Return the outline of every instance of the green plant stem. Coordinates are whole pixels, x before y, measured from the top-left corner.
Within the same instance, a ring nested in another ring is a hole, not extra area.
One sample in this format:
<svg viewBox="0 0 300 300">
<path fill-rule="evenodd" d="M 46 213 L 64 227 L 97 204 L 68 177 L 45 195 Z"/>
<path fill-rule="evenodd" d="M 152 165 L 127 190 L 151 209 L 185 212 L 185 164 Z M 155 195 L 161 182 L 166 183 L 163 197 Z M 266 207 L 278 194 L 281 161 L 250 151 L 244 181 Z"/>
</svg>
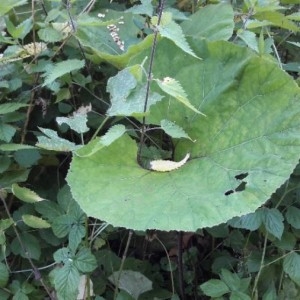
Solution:
<svg viewBox="0 0 300 300">
<path fill-rule="evenodd" d="M 183 270 L 183 269 L 182 246 L 183 232 L 181 231 L 179 231 L 178 236 L 178 266 L 179 280 L 179 284 L 181 299 L 184 300 L 186 299 L 185 294 L 184 287 Z"/>
<path fill-rule="evenodd" d="M 150 93 L 150 86 L 152 79 L 152 72 L 154 61 L 154 57 L 157 45 L 157 41 L 159 32 L 158 32 L 157 28 L 155 28 L 154 33 L 154 37 L 151 50 L 150 59 L 147 78 L 146 92 L 143 111 L 144 115 L 142 120 L 141 135 L 140 142 L 137 155 L 137 161 L 142 167 L 141 153 L 145 138 L 146 130 L 146 118 L 145 114 L 147 110 L 149 97 Z M 158 11 L 158 19 L 157 26 L 161 25 L 160 24 L 164 6 L 164 1 L 166 0 L 159 0 Z"/>
<path fill-rule="evenodd" d="M 126 245 L 124 250 L 118 275 L 117 280 L 115 283 L 114 299 L 116 299 L 118 294 L 119 284 L 120 279 L 122 270 L 123 270 L 124 265 L 127 255 L 130 243 L 132 238 L 133 232 L 132 230 L 129 230 L 129 232 Z"/>
<path fill-rule="evenodd" d="M 260 266 L 259 270 L 255 278 L 254 284 L 252 292 L 252 299 L 254 299 L 254 296 L 257 295 L 257 287 L 258 283 L 262 270 L 264 267 L 264 263 L 266 252 L 267 245 L 268 233 L 266 232 L 265 236 L 263 249 L 262 254 Z"/>
<path fill-rule="evenodd" d="M 45 290 L 47 294 L 51 300 L 55 300 L 55 299 L 50 292 L 50 291 L 44 282 L 44 281 L 40 272 L 39 271 L 39 270 L 35 265 L 30 257 L 26 248 L 22 241 L 14 221 L 13 225 L 13 229 L 16 235 L 16 237 L 21 247 L 21 248 L 25 255 L 28 261 L 32 268 L 32 270 L 35 276 L 35 280 L 38 280 L 41 284 Z M 8 217 L 13 220 L 13 219 L 7 206 L 6 203 L 5 199 L 0 195 L 0 198 L 2 202 Z"/>
<path fill-rule="evenodd" d="M 164 250 L 166 254 L 167 258 L 170 268 L 170 276 L 172 288 L 172 290 L 173 296 L 175 293 L 175 288 L 173 274 L 172 270 L 171 263 L 168 253 L 167 249 L 166 248 L 162 242 L 157 236 L 158 235 L 154 235 L 154 238 L 160 243 Z"/>
<path fill-rule="evenodd" d="M 95 139 L 99 132 L 103 127 L 109 118 L 109 116 L 106 116 L 102 123 L 101 123 L 93 135 L 91 139 L 91 140 Z"/>
</svg>

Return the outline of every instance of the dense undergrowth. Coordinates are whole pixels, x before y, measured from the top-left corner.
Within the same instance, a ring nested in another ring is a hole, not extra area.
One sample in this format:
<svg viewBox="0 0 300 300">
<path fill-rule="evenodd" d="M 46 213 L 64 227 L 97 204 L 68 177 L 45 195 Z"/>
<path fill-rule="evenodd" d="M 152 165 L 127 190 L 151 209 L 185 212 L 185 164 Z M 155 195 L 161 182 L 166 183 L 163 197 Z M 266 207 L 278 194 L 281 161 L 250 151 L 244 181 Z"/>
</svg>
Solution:
<svg viewBox="0 0 300 300">
<path fill-rule="evenodd" d="M 0 237 L 1 250 L 0 277 L 0 299 L 184 299 L 291 299 L 300 299 L 300 171 L 298 166 L 300 138 L 300 99 L 299 84 L 300 62 L 299 39 L 300 5 L 298 0 L 228 1 L 175 1 L 107 2 L 103 1 L 9 0 L 0 4 L 0 191 L 1 204 Z"/>
</svg>

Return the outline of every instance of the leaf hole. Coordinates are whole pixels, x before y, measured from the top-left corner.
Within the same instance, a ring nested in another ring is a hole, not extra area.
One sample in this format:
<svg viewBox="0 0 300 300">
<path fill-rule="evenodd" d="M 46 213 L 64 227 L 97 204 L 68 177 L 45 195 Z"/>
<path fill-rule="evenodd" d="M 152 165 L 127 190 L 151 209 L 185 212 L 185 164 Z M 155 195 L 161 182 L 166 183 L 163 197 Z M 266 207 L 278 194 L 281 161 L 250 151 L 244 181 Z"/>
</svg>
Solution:
<svg viewBox="0 0 300 300">
<path fill-rule="evenodd" d="M 234 193 L 234 190 L 229 190 L 225 192 L 225 196 L 229 196 L 229 195 Z"/>
<path fill-rule="evenodd" d="M 238 180 L 242 180 L 245 179 L 248 175 L 248 173 L 242 173 L 237 175 L 234 177 Z"/>
</svg>

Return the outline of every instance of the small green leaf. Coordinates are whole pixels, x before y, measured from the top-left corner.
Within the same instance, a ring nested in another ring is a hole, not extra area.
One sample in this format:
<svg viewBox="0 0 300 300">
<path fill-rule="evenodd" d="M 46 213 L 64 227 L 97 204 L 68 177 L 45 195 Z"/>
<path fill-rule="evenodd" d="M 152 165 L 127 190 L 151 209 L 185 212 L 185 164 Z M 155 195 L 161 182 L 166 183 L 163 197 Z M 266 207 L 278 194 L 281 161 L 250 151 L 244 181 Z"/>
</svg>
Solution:
<svg viewBox="0 0 300 300">
<path fill-rule="evenodd" d="M 166 93 L 171 96 L 195 112 L 199 114 L 205 115 L 202 113 L 193 106 L 187 98 L 187 97 L 186 93 L 182 87 L 179 82 L 174 79 L 169 77 L 166 77 L 162 80 L 155 80 L 160 88 Z"/>
<path fill-rule="evenodd" d="M 56 131 L 50 129 L 46 129 L 42 128 L 38 127 L 47 137 L 43 136 L 39 136 L 38 139 L 38 143 L 35 145 L 38 147 L 49 150 L 66 152 L 73 151 L 81 147 L 82 146 L 77 146 L 76 144 L 69 141 L 65 139 L 59 137 Z"/>
<path fill-rule="evenodd" d="M 14 238 L 11 244 L 11 247 L 13 254 L 17 255 L 21 255 L 22 257 L 27 259 L 29 255 L 30 258 L 38 260 L 40 258 L 41 252 L 41 248 L 40 241 L 34 236 L 33 235 L 26 232 L 21 232 L 20 234 L 20 238 L 22 242 L 24 248 L 22 248 L 17 238 Z M 25 248 L 26 249 L 26 253 L 22 250 Z"/>
<path fill-rule="evenodd" d="M 288 207 L 285 215 L 287 222 L 296 229 L 300 229 L 300 209 L 296 207 L 292 206 L 293 207 Z"/>
<path fill-rule="evenodd" d="M 16 132 L 16 128 L 8 124 L 2 123 L 0 120 L 0 140 L 2 140 L 6 142 L 10 142 L 13 137 L 14 136 Z"/>
<path fill-rule="evenodd" d="M 120 96 L 125 94 L 123 91 L 121 95 L 119 94 L 111 94 L 111 106 L 106 113 L 110 116 L 114 116 L 123 115 L 127 116 L 138 115 L 144 115 L 144 104 L 147 91 L 146 85 L 139 84 L 129 95 L 129 91 L 127 91 L 127 98 L 121 97 Z M 148 100 L 148 106 L 146 110 L 146 114 L 149 110 L 150 106 L 160 101 L 164 97 L 156 93 L 152 93 L 150 92 Z M 108 89 L 109 93 L 112 89 Z M 119 84 L 119 90 L 121 90 Z"/>
<path fill-rule="evenodd" d="M 258 229 L 262 223 L 262 215 L 259 210 L 258 211 L 239 217 L 235 217 L 229 221 L 228 222 L 229 225 L 236 228 L 245 229 L 252 231 L 254 231 Z"/>
<path fill-rule="evenodd" d="M 12 187 L 12 191 L 15 196 L 19 199 L 25 202 L 30 203 L 34 203 L 39 201 L 46 200 L 39 196 L 34 192 L 27 188 L 23 187 L 21 187 L 17 184 L 13 184 Z"/>
<path fill-rule="evenodd" d="M 0 288 L 4 288 L 7 284 L 9 276 L 9 273 L 7 268 L 5 264 L 1 262 L 0 263 Z"/>
<path fill-rule="evenodd" d="M 290 252 L 284 259 L 283 262 L 283 266 L 284 272 L 288 274 L 293 281 L 299 285 L 300 285 L 300 255 L 294 252 Z"/>
<path fill-rule="evenodd" d="M 69 59 L 69 60 L 62 61 L 54 65 L 55 66 L 48 71 L 42 76 L 46 77 L 44 82 L 42 86 L 50 85 L 52 83 L 58 78 L 63 76 L 64 75 L 73 71 L 78 70 L 84 67 L 85 63 L 84 60 L 73 59 Z"/>
<path fill-rule="evenodd" d="M 153 7 L 151 2 L 153 2 L 150 0 L 141 0 L 141 4 L 135 5 L 127 10 L 125 11 L 127 12 L 131 12 L 131 13 L 140 15 L 142 14 L 147 15 L 151 17 L 153 13 Z"/>
<path fill-rule="evenodd" d="M 188 135 L 183 129 L 183 128 L 174 123 L 174 122 L 167 120 L 163 119 L 165 120 L 161 120 L 160 125 L 161 123 L 161 128 L 170 136 L 174 138 L 186 138 L 192 141 L 192 140 Z"/>
<path fill-rule="evenodd" d="M 5 114 L 13 112 L 21 108 L 29 106 L 27 104 L 12 102 L 10 103 L 8 103 L 0 104 L 0 114 Z"/>
<path fill-rule="evenodd" d="M 18 144 L 10 143 L 8 144 L 4 144 L 0 145 L 0 150 L 6 152 L 16 151 L 20 150 L 29 149 L 36 149 L 36 147 L 34 146 L 23 144 Z"/>
<path fill-rule="evenodd" d="M 92 254 L 90 249 L 86 248 L 81 248 L 76 255 L 74 259 L 74 264 L 80 272 L 84 273 L 88 273 L 93 271 L 97 266 L 97 262 L 95 256 Z"/>
<path fill-rule="evenodd" d="M 284 226 L 283 222 L 284 218 L 278 209 L 272 208 L 273 209 L 263 208 L 262 210 L 262 214 L 263 222 L 267 231 L 268 232 L 275 236 L 276 238 L 281 239 L 282 233 L 283 235 Z"/>
<path fill-rule="evenodd" d="M 80 280 L 80 275 L 76 267 L 69 261 L 67 261 L 64 265 L 63 267 L 55 269 L 50 273 L 50 277 L 53 278 L 54 284 L 58 299 L 71 300 L 75 300 L 78 293 L 78 287 Z"/>
<path fill-rule="evenodd" d="M 0 229 L 1 231 L 5 231 L 7 229 L 13 224 L 14 224 L 14 220 L 12 219 L 4 219 L 0 220 Z"/>
<path fill-rule="evenodd" d="M 28 226 L 34 228 L 40 229 L 45 228 L 49 228 L 52 226 L 49 223 L 41 218 L 37 217 L 33 215 L 23 214 L 22 217 L 23 222 Z"/>
<path fill-rule="evenodd" d="M 52 229 L 55 235 L 60 238 L 64 237 L 70 233 L 72 226 L 75 222 L 75 220 L 73 216 L 67 215 L 61 215 L 54 219 L 52 223 Z"/>
<path fill-rule="evenodd" d="M 250 31 L 246 30 L 241 30 L 241 29 L 237 31 L 237 35 L 240 39 L 244 41 L 247 46 L 253 50 L 258 53 L 259 51 L 258 46 L 258 42 L 256 36 L 256 34 Z"/>
<path fill-rule="evenodd" d="M 215 297 L 221 297 L 225 294 L 229 293 L 230 291 L 228 287 L 223 281 L 216 279 L 212 279 L 200 285 L 201 290 L 203 291 L 206 296 Z"/>
<path fill-rule="evenodd" d="M 170 22 L 164 25 L 161 25 L 157 26 L 159 31 L 160 35 L 169 39 L 175 43 L 178 47 L 188 54 L 196 58 L 201 59 L 194 52 L 190 47 L 186 40 L 181 27 L 176 23 L 174 21 L 170 21 Z"/>
<path fill-rule="evenodd" d="M 38 31 L 38 35 L 41 40 L 47 42 L 56 42 L 61 41 L 64 37 L 62 33 L 63 32 L 60 32 L 51 27 L 47 27 L 49 28 L 43 28 Z"/>
<path fill-rule="evenodd" d="M 139 296 L 144 292 L 152 290 L 152 283 L 149 279 L 139 272 L 128 270 L 125 271 L 121 271 L 121 273 L 118 271 L 114 272 L 109 278 L 109 279 L 113 284 L 117 285 L 120 289 L 125 291 L 131 295 L 132 295 L 134 299 L 138 299 Z"/>
<path fill-rule="evenodd" d="M 20 6 L 27 3 L 27 1 L 25 0 L 8 0 L 4 1 L 1 1 L 0 4 L 0 16 L 1 16 L 5 15 L 8 11 L 15 7 Z"/>
<path fill-rule="evenodd" d="M 226 269 L 222 269 L 221 271 L 220 278 L 229 288 L 232 291 L 239 290 L 240 284 L 240 279 L 238 275 L 234 273 L 232 273 L 228 270 Z"/>
<path fill-rule="evenodd" d="M 77 113 L 70 117 L 57 117 L 56 120 L 59 125 L 63 124 L 64 123 L 68 125 L 71 129 L 78 133 L 84 133 L 88 131 L 89 131 L 89 129 L 86 124 L 87 122 L 87 114 L 83 114 Z"/>
<path fill-rule="evenodd" d="M 15 152 L 13 156 L 14 156 L 15 161 L 21 166 L 25 168 L 28 168 L 34 165 L 36 165 L 41 157 L 39 150 L 40 149 L 23 149 Z"/>
</svg>

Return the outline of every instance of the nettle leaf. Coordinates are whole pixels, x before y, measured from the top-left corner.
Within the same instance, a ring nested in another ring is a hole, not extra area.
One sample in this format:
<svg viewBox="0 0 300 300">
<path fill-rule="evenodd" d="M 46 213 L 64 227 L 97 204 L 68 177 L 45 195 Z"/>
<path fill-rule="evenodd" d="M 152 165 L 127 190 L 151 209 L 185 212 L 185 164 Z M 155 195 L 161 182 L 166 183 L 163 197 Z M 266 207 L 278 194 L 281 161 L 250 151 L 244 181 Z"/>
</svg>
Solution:
<svg viewBox="0 0 300 300">
<path fill-rule="evenodd" d="M 151 17 L 153 13 L 153 7 L 151 2 L 153 2 L 150 0 L 141 0 L 141 4 L 137 5 L 135 5 L 132 7 L 126 10 L 126 12 L 130 12 L 134 14 L 138 14 L 140 15 L 142 14 L 147 15 Z"/>
<path fill-rule="evenodd" d="M 69 59 L 61 62 L 56 63 L 51 69 L 42 75 L 46 77 L 44 82 L 42 86 L 50 85 L 52 83 L 58 78 L 73 71 L 78 70 L 84 67 L 85 64 L 84 60 L 73 59 Z"/>
<path fill-rule="evenodd" d="M 87 124 L 87 114 L 85 114 L 75 113 L 73 116 L 69 117 L 58 117 L 56 118 L 56 122 L 60 125 L 62 125 L 64 123 L 68 125 L 71 129 L 80 134 L 89 131 L 89 129 L 86 124 Z"/>
<path fill-rule="evenodd" d="M 180 48 L 185 52 L 190 55 L 200 59 L 193 51 L 186 40 L 185 36 L 180 25 L 170 19 L 170 20 L 161 23 L 161 25 L 158 25 L 157 28 L 161 36 L 171 40 L 172 41 Z M 164 13 L 165 17 L 167 15 L 173 15 L 170 13 Z M 156 18 L 151 18 L 154 20 L 151 22 L 155 22 Z M 155 25 L 157 24 L 152 24 Z"/>
<path fill-rule="evenodd" d="M 56 131 L 39 127 L 39 129 L 47 136 L 39 136 L 38 138 L 38 142 L 36 146 L 44 149 L 56 151 L 62 151 L 64 152 L 73 151 L 81 147 L 82 146 L 77 146 L 76 144 L 65 139 L 59 137 Z"/>
<path fill-rule="evenodd" d="M 192 141 L 192 140 L 188 135 L 183 129 L 183 128 L 179 126 L 173 122 L 163 119 L 165 120 L 161 120 L 160 124 L 162 129 L 170 136 L 174 138 L 186 138 Z"/>
<path fill-rule="evenodd" d="M 186 92 L 184 90 L 178 81 L 177 82 L 174 78 L 166 77 L 161 81 L 162 80 L 155 80 L 160 88 L 166 93 L 171 96 L 195 112 L 204 115 L 203 113 L 202 113 L 193 106 L 187 98 Z"/>
<path fill-rule="evenodd" d="M 234 27 L 234 14 L 232 6 L 224 3 L 216 5 L 209 5 L 202 7 L 195 13 L 190 16 L 188 20 L 184 21 L 181 25 L 183 32 L 186 36 L 191 36 L 198 39 L 206 38 L 206 39 L 211 41 L 224 40 L 228 40 L 232 36 Z"/>
<path fill-rule="evenodd" d="M 140 115 L 144 115 L 144 101 L 146 93 L 146 84 L 144 85 L 139 85 L 130 93 L 126 99 L 118 96 L 111 99 L 111 106 L 106 113 L 110 116 L 125 115 L 125 116 Z M 148 100 L 148 107 L 146 113 L 148 112 L 151 106 L 158 102 L 162 100 L 163 96 L 157 93 L 150 93 Z"/>
<path fill-rule="evenodd" d="M 158 43 L 153 73 L 158 78 L 171 77 L 177 79 L 188 93 L 191 104 L 207 116 L 203 117 L 176 101 L 161 101 L 151 108 L 151 113 L 147 118 L 148 124 L 160 124 L 161 120 L 167 119 L 182 127 L 197 142 L 181 139 L 176 143 L 174 160 L 178 161 L 188 153 L 192 156 L 183 166 L 170 172 L 155 172 L 141 168 L 136 160 L 138 148 L 135 141 L 125 134 L 107 147 L 88 157 L 73 156 L 67 179 L 74 198 L 88 215 L 98 218 L 114 225 L 141 230 L 149 229 L 193 231 L 205 227 L 210 227 L 226 222 L 236 216 L 241 216 L 255 211 L 267 201 L 277 188 L 286 181 L 299 161 L 300 145 L 300 89 L 290 76 L 278 68 L 276 64 L 256 55 L 253 51 L 224 41 L 213 42 L 188 40 L 197 55 L 203 57 L 202 62 L 191 56 L 187 56 L 177 47 L 173 47 L 170 41 L 163 39 Z M 139 63 L 149 54 L 146 50 L 130 63 Z M 281 235 L 281 223 L 276 225 L 275 237 Z"/>
</svg>

